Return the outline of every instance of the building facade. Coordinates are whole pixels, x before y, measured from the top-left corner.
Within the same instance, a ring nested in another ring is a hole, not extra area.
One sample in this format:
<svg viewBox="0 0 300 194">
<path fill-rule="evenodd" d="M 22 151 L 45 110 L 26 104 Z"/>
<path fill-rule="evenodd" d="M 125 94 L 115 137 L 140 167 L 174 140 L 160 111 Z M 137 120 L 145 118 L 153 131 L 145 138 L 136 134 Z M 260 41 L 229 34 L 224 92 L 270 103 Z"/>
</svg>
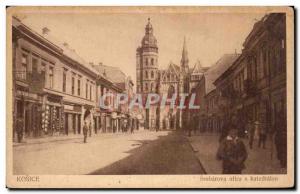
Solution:
<svg viewBox="0 0 300 194">
<path fill-rule="evenodd" d="M 259 121 L 264 128 L 270 133 L 274 132 L 276 119 L 280 114 L 286 116 L 286 49 L 285 14 L 268 14 L 255 24 L 252 30 L 244 42 L 244 48 L 240 56 L 227 71 L 222 74 L 215 82 L 217 88 L 224 100 L 223 107 L 225 112 L 229 115 L 239 128 L 241 132 L 243 127 L 248 120 L 255 121 Z"/>
<path fill-rule="evenodd" d="M 224 123 L 222 118 L 227 115 L 223 113 L 223 109 L 222 105 L 223 101 L 222 97 L 217 89 L 214 84 L 215 80 L 230 67 L 239 56 L 239 54 L 235 53 L 233 54 L 225 54 L 214 64 L 205 72 L 204 77 L 205 82 L 204 86 L 205 94 L 204 100 L 201 101 L 205 104 L 202 106 L 201 113 L 199 118 L 200 122 L 200 131 L 202 132 L 206 131 L 211 132 L 217 132 L 221 131 Z"/>
<path fill-rule="evenodd" d="M 22 131 L 24 138 L 75 134 L 81 134 L 83 126 L 85 121 L 92 126 L 91 134 L 100 131 L 105 132 L 108 127 L 103 125 L 104 121 L 101 115 L 104 111 L 99 110 L 99 96 L 107 92 L 123 92 L 125 88 L 120 88 L 119 86 L 103 76 L 91 65 L 83 60 L 67 43 L 59 41 L 52 36 L 49 29 L 44 28 L 40 34 L 30 28 L 17 18 L 13 17 L 12 33 L 13 55 L 13 96 L 14 102 L 13 106 L 14 126 L 14 138 L 16 131 L 16 121 L 21 119 L 23 127 Z M 108 120 L 107 123 L 112 123 Z"/>
</svg>

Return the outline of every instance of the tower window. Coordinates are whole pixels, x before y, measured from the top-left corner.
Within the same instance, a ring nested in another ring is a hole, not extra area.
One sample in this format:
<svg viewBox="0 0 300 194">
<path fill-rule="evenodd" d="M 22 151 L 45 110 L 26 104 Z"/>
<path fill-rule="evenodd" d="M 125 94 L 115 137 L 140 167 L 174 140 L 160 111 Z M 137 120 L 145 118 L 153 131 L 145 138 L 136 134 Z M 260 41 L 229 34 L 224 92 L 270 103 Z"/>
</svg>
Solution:
<svg viewBox="0 0 300 194">
<path fill-rule="evenodd" d="M 151 78 L 154 78 L 154 73 L 155 72 L 151 71 Z"/>
<path fill-rule="evenodd" d="M 148 58 L 146 58 L 145 61 L 146 62 L 146 66 L 148 66 Z"/>
<path fill-rule="evenodd" d="M 148 83 L 145 83 L 145 91 L 148 91 Z"/>
<path fill-rule="evenodd" d="M 145 78 L 148 78 L 148 71 L 145 71 Z"/>
<path fill-rule="evenodd" d="M 154 64 L 154 60 L 155 59 L 151 58 L 151 63 L 152 67 Z"/>
</svg>

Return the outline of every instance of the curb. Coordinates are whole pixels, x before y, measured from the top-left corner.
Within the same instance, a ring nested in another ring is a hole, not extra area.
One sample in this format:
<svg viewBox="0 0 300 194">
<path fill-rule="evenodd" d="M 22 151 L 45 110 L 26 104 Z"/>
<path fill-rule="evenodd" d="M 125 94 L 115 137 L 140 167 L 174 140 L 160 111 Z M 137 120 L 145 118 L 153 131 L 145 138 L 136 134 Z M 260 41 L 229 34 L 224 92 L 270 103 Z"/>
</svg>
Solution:
<svg viewBox="0 0 300 194">
<path fill-rule="evenodd" d="M 184 136 L 184 137 L 188 142 L 189 145 L 194 153 L 196 158 L 203 172 L 203 174 L 207 174 L 207 172 L 204 167 L 199 157 L 198 156 L 197 157 L 195 153 L 198 153 L 198 150 L 194 149 L 194 148 L 191 144 L 190 139 L 189 141 L 188 137 Z"/>
</svg>

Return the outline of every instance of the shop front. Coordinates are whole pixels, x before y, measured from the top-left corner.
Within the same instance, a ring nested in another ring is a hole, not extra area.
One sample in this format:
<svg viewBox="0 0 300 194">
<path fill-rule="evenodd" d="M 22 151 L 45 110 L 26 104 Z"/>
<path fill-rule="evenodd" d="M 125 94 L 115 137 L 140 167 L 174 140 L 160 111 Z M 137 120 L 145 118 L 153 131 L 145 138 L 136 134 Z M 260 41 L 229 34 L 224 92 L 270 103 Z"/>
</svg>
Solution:
<svg viewBox="0 0 300 194">
<path fill-rule="evenodd" d="M 70 104 L 64 103 L 63 110 L 64 108 L 64 134 L 68 135 L 69 134 L 81 134 L 82 128 L 82 106 L 80 105 L 74 104 Z"/>
<path fill-rule="evenodd" d="M 100 109 L 95 109 L 94 118 L 93 117 L 94 121 L 94 130 L 95 134 L 96 134 L 101 131 L 102 124 L 101 115 Z"/>
<path fill-rule="evenodd" d="M 48 135 L 51 136 L 55 135 L 59 135 L 63 133 L 63 113 L 62 96 L 60 96 L 52 94 L 47 94 L 44 96 L 45 102 L 43 105 L 42 114 L 42 130 L 44 135 Z"/>
<path fill-rule="evenodd" d="M 15 100 L 15 112 L 14 116 L 15 120 L 15 124 L 17 120 L 21 120 L 22 122 L 22 126 L 23 128 L 21 129 L 24 138 L 33 137 L 39 137 L 43 135 L 41 128 L 42 114 L 42 96 L 37 94 L 22 90 L 17 90 L 16 95 L 17 93 Z M 14 137 L 16 137 L 15 133 L 16 133 L 17 129 L 14 128 Z"/>
</svg>

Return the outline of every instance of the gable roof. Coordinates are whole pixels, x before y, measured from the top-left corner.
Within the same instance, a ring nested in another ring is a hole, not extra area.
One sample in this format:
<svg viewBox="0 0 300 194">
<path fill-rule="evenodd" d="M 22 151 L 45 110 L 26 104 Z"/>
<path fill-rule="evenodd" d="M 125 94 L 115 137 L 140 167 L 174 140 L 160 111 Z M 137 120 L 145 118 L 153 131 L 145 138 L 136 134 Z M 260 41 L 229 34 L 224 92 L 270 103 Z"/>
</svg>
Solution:
<svg viewBox="0 0 300 194">
<path fill-rule="evenodd" d="M 161 76 L 161 80 L 166 80 L 164 79 L 170 72 L 170 74 L 174 74 L 176 75 L 175 79 L 176 77 L 178 80 L 180 73 L 180 67 L 172 62 L 170 62 L 167 68 L 167 69 L 160 70 Z"/>
<path fill-rule="evenodd" d="M 93 68 L 95 68 L 99 73 L 102 76 L 116 84 L 118 86 L 122 88 L 126 88 L 125 87 L 126 76 L 125 73 L 121 71 L 118 67 L 114 67 L 101 64 L 96 65 L 92 64 Z"/>
<path fill-rule="evenodd" d="M 205 72 L 206 94 L 207 93 L 208 95 L 208 93 L 214 89 L 215 89 L 215 85 L 213 83 L 217 78 L 227 70 L 240 55 L 241 54 L 224 54 L 218 61 Z"/>
<path fill-rule="evenodd" d="M 201 60 L 197 60 L 197 61 L 194 66 L 194 67 L 190 69 L 190 73 L 193 74 L 202 74 L 206 72 L 209 68 L 210 67 L 203 67 L 200 61 Z"/>
</svg>

